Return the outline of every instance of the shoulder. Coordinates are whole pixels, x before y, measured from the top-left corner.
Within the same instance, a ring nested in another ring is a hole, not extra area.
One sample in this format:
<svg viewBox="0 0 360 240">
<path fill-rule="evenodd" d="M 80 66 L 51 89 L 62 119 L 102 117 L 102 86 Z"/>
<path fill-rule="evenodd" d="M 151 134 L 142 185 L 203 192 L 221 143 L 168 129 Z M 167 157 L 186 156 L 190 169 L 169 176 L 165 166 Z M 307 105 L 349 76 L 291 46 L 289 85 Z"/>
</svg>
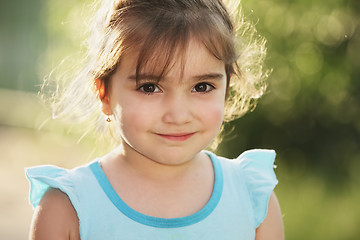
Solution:
<svg viewBox="0 0 360 240">
<path fill-rule="evenodd" d="M 268 205 L 268 209 L 267 214 L 265 219 L 256 230 L 256 240 L 283 240 L 284 238 L 284 231 L 282 217 L 280 208 L 279 203 L 276 196 L 274 192 L 271 195 Z"/>
<path fill-rule="evenodd" d="M 238 175 L 242 175 L 243 179 L 246 183 L 250 184 L 254 183 L 254 178 L 260 180 L 271 182 L 276 182 L 276 177 L 274 173 L 274 165 L 276 154 L 274 150 L 258 149 L 250 150 L 244 152 L 237 157 L 233 159 L 229 159 L 210 153 L 210 155 L 215 156 L 220 162 L 223 168 L 224 172 L 228 172 L 228 171 L 236 173 Z"/>
<path fill-rule="evenodd" d="M 49 188 L 45 193 L 41 199 L 35 210 L 31 226 L 30 239 L 34 240 L 51 239 L 57 240 L 74 239 L 80 239 L 79 230 L 79 223 L 78 218 L 76 212 L 67 195 L 59 190 L 55 189 Z"/>
<path fill-rule="evenodd" d="M 205 152 L 211 156 L 216 156 L 216 158 L 223 162 L 226 162 L 232 164 L 237 164 L 242 163 L 240 164 L 244 167 L 249 163 L 255 165 L 260 163 L 266 167 L 270 165 L 272 166 L 275 160 L 276 154 L 277 153 L 273 150 L 263 149 L 251 149 L 253 150 L 248 150 L 241 153 L 238 157 L 234 158 L 231 159 L 220 156 L 208 151 Z"/>
<path fill-rule="evenodd" d="M 83 217 L 83 209 L 80 204 L 81 200 L 84 196 L 83 192 L 88 191 L 87 185 L 91 171 L 87 164 L 70 170 L 50 165 L 44 165 L 26 169 L 26 175 L 30 184 L 30 192 L 29 199 L 31 204 L 35 209 L 31 226 L 30 239 L 36 240 L 47 239 L 80 239 L 79 234 L 79 217 Z"/>
<path fill-rule="evenodd" d="M 240 186 L 245 186 L 246 190 L 240 193 L 247 197 L 251 205 L 252 215 L 253 213 L 254 228 L 258 228 L 260 224 L 264 221 L 267 216 L 269 206 L 274 207 L 274 202 L 277 203 L 276 197 L 273 193 L 273 191 L 278 182 L 274 169 L 274 163 L 276 155 L 275 150 L 257 149 L 249 150 L 244 152 L 239 156 L 236 159 L 230 160 L 219 158 L 222 163 L 225 178 L 233 185 L 238 187 L 240 190 Z"/>
<path fill-rule="evenodd" d="M 56 166 L 50 165 L 44 165 L 27 168 L 25 169 L 25 173 L 30 185 L 30 189 L 29 198 L 31 205 L 35 208 L 39 203 L 46 191 L 50 188 L 58 189 L 62 192 L 66 194 L 70 199 L 75 208 L 79 205 L 79 191 L 84 189 L 84 185 L 88 184 L 92 180 L 93 176 L 91 172 L 92 171 L 90 167 L 95 161 L 88 164 L 72 169 L 67 169 Z"/>
</svg>

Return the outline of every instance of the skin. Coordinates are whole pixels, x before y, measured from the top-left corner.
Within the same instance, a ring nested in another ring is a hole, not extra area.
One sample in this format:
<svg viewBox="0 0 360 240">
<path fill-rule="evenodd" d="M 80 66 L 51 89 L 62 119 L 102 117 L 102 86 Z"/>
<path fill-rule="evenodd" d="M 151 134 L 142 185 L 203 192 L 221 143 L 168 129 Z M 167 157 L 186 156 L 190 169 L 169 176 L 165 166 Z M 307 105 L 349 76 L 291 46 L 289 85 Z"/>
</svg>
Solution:
<svg viewBox="0 0 360 240">
<path fill-rule="evenodd" d="M 31 225 L 29 239 L 38 240 L 45 240 L 49 239 L 58 240 L 63 240 L 67 239 L 72 240 L 80 240 L 79 227 L 79 223 L 78 219 L 77 214 L 67 195 L 56 189 L 49 189 L 44 195 L 39 204 L 36 208 L 34 212 L 33 219 Z"/>
<path fill-rule="evenodd" d="M 178 59 L 172 63 L 171 68 L 160 82 L 155 81 L 158 70 L 152 66 L 143 69 L 140 76 L 140 82 L 136 83 L 134 76 L 137 58 L 136 54 L 126 54 L 111 80 L 111 88 L 107 98 L 102 98 L 102 107 L 104 114 L 113 115 L 113 124 L 120 127 L 119 135 L 123 142 L 121 146 L 102 158 L 101 165 L 107 177 L 115 190 L 128 205 L 137 211 L 147 215 L 166 218 L 184 217 L 199 211 L 210 199 L 214 182 L 214 174 L 211 161 L 205 153 L 201 152 L 217 134 L 221 126 L 223 119 L 226 84 L 226 76 L 224 63 L 212 56 L 201 43 L 191 40 L 186 51 L 184 62 Z M 79 239 L 79 225 L 76 212 L 66 194 L 58 190 L 51 189 L 43 197 L 35 212 L 31 229 L 30 239 Z M 265 220 L 258 228 L 256 232 L 256 240 L 280 240 L 284 238 L 280 208 L 276 197 L 273 193 L 270 198 L 268 213 Z"/>
<path fill-rule="evenodd" d="M 114 124 L 121 127 L 120 135 L 123 143 L 122 148 L 110 155 L 102 159 L 102 166 L 114 188 L 126 203 L 134 209 L 147 215 L 159 217 L 182 217 L 199 211 L 208 201 L 211 195 L 214 177 L 211 161 L 205 153 L 201 152 L 217 134 L 221 126 L 223 119 L 226 85 L 225 66 L 223 62 L 216 59 L 202 45 L 195 41 L 191 41 L 185 51 L 183 68 L 181 58 L 170 64 L 172 66 L 161 81 L 157 81 L 158 73 L 162 71 L 154 66 L 147 66 L 141 71 L 138 84 L 135 79 L 135 72 L 137 60 L 136 54 L 125 55 L 119 67 L 111 79 L 111 90 L 108 101 L 103 100 L 103 111 L 113 114 Z M 198 196 L 195 201 L 193 196 Z"/>
</svg>

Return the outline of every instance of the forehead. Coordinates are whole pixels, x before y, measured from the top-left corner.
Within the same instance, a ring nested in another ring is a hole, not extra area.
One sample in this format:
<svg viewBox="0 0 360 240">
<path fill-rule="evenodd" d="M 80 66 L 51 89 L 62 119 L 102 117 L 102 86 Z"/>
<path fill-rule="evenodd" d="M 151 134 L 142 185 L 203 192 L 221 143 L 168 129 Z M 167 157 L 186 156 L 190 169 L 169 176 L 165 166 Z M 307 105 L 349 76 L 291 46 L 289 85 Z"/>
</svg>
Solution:
<svg viewBox="0 0 360 240">
<path fill-rule="evenodd" d="M 127 72 L 139 80 L 139 76 L 144 75 L 149 75 L 157 77 L 159 81 L 164 79 L 171 78 L 181 79 L 189 77 L 192 75 L 198 75 L 212 72 L 216 72 L 220 73 L 225 72 L 225 63 L 214 56 L 206 47 L 203 43 L 194 38 L 190 38 L 186 44 L 182 45 L 180 44 L 174 48 L 170 54 L 167 52 L 162 50 L 161 44 L 151 51 L 147 51 L 147 54 L 141 55 L 141 51 L 130 51 L 122 56 L 118 70 L 123 72 Z"/>
</svg>

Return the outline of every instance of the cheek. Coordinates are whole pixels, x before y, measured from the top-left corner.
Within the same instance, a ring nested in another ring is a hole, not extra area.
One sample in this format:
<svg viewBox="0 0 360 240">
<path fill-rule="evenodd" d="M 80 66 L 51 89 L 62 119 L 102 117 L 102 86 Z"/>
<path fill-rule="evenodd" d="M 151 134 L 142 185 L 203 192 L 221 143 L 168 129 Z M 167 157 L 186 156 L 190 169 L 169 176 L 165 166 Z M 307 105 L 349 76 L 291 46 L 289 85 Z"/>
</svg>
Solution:
<svg viewBox="0 0 360 240">
<path fill-rule="evenodd" d="M 218 106 L 213 107 L 209 114 L 209 118 L 212 119 L 214 125 L 218 125 L 219 128 L 222 124 L 224 116 L 224 107 L 220 105 Z"/>
<path fill-rule="evenodd" d="M 133 145 L 137 138 L 135 138 L 140 136 L 139 134 L 146 123 L 146 119 L 144 119 L 141 115 L 141 110 L 138 111 L 131 108 L 125 107 L 120 110 L 116 111 L 116 116 L 117 120 L 115 124 L 116 124 L 116 128 L 118 129 L 119 137 L 129 145 Z"/>
<path fill-rule="evenodd" d="M 136 99 L 132 99 L 128 98 L 129 99 L 123 99 L 121 106 L 119 104 L 115 112 L 116 116 L 119 121 L 119 125 L 123 132 L 134 131 L 138 129 L 142 128 L 152 121 L 153 116 L 156 111 L 154 107 L 149 104 L 146 104 L 142 101 L 137 101 Z"/>
<path fill-rule="evenodd" d="M 137 127 L 139 127 L 140 123 L 145 122 L 146 118 L 144 112 L 145 111 L 142 111 L 141 107 L 129 107 L 131 106 L 123 108 L 122 108 L 120 112 L 118 113 L 119 117 L 120 123 L 121 128 L 130 128 L 134 126 Z"/>
<path fill-rule="evenodd" d="M 224 115 L 224 102 L 220 100 L 221 101 L 210 101 L 201 107 L 198 108 L 200 112 L 198 112 L 203 119 L 209 126 L 213 126 L 216 129 L 221 127 L 223 121 Z"/>
</svg>

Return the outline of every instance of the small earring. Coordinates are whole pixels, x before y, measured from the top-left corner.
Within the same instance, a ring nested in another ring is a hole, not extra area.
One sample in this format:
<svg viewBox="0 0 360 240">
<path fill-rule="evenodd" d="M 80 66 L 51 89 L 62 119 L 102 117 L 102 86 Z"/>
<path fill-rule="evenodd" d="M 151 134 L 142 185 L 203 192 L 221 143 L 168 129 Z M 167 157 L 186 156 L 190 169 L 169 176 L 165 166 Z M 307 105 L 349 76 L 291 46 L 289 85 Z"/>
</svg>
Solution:
<svg viewBox="0 0 360 240">
<path fill-rule="evenodd" d="M 106 120 L 107 122 L 111 122 L 112 121 L 110 116 L 109 114 Z"/>
</svg>

